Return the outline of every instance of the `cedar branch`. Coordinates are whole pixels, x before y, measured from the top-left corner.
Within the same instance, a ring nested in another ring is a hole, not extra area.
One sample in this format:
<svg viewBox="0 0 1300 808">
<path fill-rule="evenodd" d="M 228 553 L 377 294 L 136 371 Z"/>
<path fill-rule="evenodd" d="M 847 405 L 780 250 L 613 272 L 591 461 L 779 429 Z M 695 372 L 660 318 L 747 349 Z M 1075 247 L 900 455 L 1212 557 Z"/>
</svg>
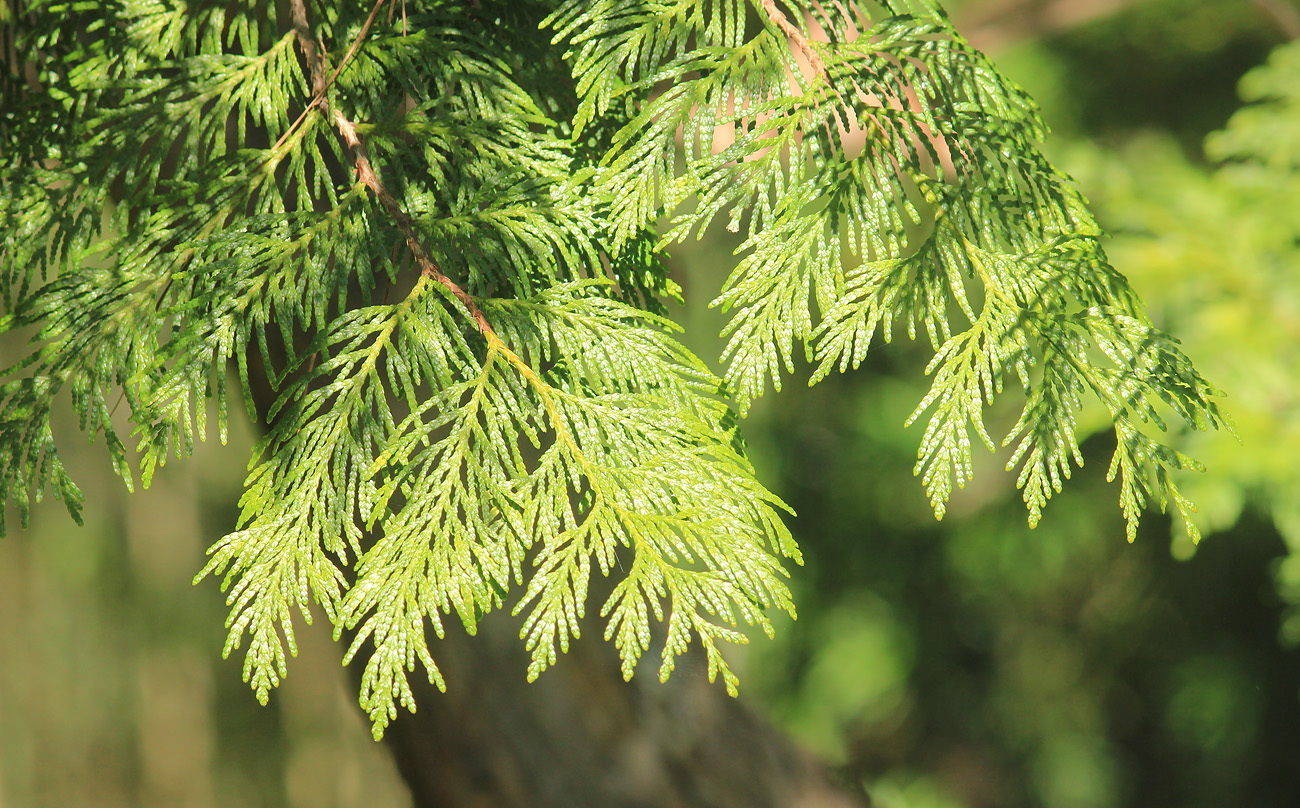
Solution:
<svg viewBox="0 0 1300 808">
<path fill-rule="evenodd" d="M 323 46 L 318 48 L 317 41 L 312 37 L 303 0 L 291 0 L 292 16 L 295 34 L 309 67 L 312 77 L 312 98 L 299 116 L 278 140 L 271 150 L 272 155 L 287 141 L 303 122 L 311 111 L 318 106 L 326 110 L 328 106 L 325 94 L 351 59 L 367 34 L 379 10 L 387 0 L 377 0 L 360 31 L 349 47 L 338 67 L 327 77 L 328 63 L 323 56 Z"/>
<path fill-rule="evenodd" d="M 780 9 L 774 0 L 763 0 L 762 5 L 767 14 L 770 21 L 774 23 L 783 34 L 795 44 L 807 59 L 811 68 L 816 75 L 829 81 L 829 75 L 824 61 L 814 49 L 807 38 L 789 19 Z"/>
<path fill-rule="evenodd" d="M 493 341 L 498 341 L 490 324 L 471 296 L 459 285 L 446 276 L 418 238 L 411 218 L 387 189 L 370 161 L 354 124 L 337 108 L 332 109 L 325 97 L 325 92 L 357 49 L 385 0 L 377 0 L 360 32 L 337 69 L 330 71 L 327 58 L 312 34 L 307 18 L 305 0 L 290 0 L 294 28 L 301 50 L 313 77 L 314 96 L 303 115 L 318 105 L 336 128 L 348 149 L 359 181 L 371 191 L 402 234 L 404 239 L 423 275 L 441 285 L 463 305 L 483 335 Z"/>
</svg>

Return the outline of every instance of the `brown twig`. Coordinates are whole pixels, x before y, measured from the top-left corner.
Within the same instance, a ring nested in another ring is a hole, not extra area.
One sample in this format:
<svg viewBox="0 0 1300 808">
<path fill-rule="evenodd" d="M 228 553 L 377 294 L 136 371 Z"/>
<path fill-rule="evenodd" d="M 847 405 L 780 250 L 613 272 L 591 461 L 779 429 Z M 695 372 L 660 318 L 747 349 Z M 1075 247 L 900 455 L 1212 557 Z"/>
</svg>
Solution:
<svg viewBox="0 0 1300 808">
<path fill-rule="evenodd" d="M 468 293 L 444 274 L 418 239 L 413 227 L 413 220 L 403 210 L 395 198 L 387 191 L 365 152 L 364 145 L 357 134 L 355 126 L 336 108 L 332 114 L 332 121 L 348 147 L 359 179 L 376 197 L 380 204 L 400 230 L 422 274 L 445 288 L 463 304 L 474 320 L 480 332 L 486 335 L 494 332 L 486 318 Z"/>
<path fill-rule="evenodd" d="M 829 83 L 829 76 L 825 63 L 812 47 L 811 43 L 803 33 L 789 19 L 776 4 L 776 0 L 763 0 L 762 5 L 769 18 L 800 50 L 808 61 L 815 75 L 825 78 Z"/>
<path fill-rule="evenodd" d="M 308 109 L 318 104 L 339 133 L 348 149 L 358 180 L 370 190 L 399 229 L 423 276 L 442 286 L 463 305 L 474 321 L 477 328 L 486 337 L 495 340 L 495 333 L 490 324 L 471 296 L 459 285 L 446 276 L 419 240 L 413 226 L 413 220 L 385 187 L 380 176 L 370 161 L 354 124 L 337 108 L 331 109 L 324 97 L 324 93 L 342 69 L 343 63 L 330 74 L 326 56 L 312 35 L 307 18 L 304 0 L 291 0 L 294 29 L 304 56 L 310 67 L 317 96 Z M 378 0 L 361 31 L 344 57 L 344 62 L 355 53 L 381 6 L 386 0 Z"/>
<path fill-rule="evenodd" d="M 1253 0 L 1254 4 L 1263 13 L 1291 40 L 1300 39 L 1300 10 L 1294 5 L 1283 0 Z"/>
<path fill-rule="evenodd" d="M 798 27 L 793 24 L 777 5 L 775 0 L 763 0 L 762 5 L 770 20 L 799 50 L 807 61 L 815 79 L 823 80 L 844 108 L 851 111 L 849 105 L 832 80 L 824 61 L 812 46 L 811 42 Z M 842 131 L 851 128 L 849 123 L 841 114 L 837 108 L 833 113 L 836 125 Z M 833 136 L 834 132 L 829 129 L 831 123 L 827 122 L 828 134 Z"/>
<path fill-rule="evenodd" d="M 326 78 L 328 63 L 323 54 L 323 49 L 312 36 L 308 22 L 304 0 L 291 0 L 290 4 L 295 33 L 312 75 L 313 97 L 296 120 L 277 141 L 271 150 L 272 155 L 286 142 L 303 122 L 311 111 L 318 106 L 327 109 L 325 94 L 354 55 L 367 34 L 379 10 L 387 0 L 376 0 L 361 30 L 354 39 L 337 68 Z"/>
</svg>

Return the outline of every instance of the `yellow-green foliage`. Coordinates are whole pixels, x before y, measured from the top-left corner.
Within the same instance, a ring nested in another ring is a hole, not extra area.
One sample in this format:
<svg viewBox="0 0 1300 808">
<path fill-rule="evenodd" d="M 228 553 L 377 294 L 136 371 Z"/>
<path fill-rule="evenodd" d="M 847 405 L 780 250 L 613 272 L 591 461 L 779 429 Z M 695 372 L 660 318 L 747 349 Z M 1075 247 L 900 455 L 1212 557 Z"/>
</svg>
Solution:
<svg viewBox="0 0 1300 808">
<path fill-rule="evenodd" d="M 120 0 L 101 3 L 36 2 L 22 32 L 40 87 L 10 88 L 0 126 L 3 329 L 34 331 L 32 352 L 0 390 L 0 482 L 25 519 L 30 500 L 51 489 L 76 517 L 81 501 L 48 427 L 51 402 L 64 388 L 128 485 L 205 436 L 206 399 L 213 398 L 223 436 L 231 364 L 250 412 L 263 385 L 275 390 L 268 433 L 255 452 L 237 529 L 219 541 L 203 574 L 221 575 L 231 608 L 228 654 L 248 639 L 244 676 L 264 700 L 295 649 L 291 614 L 316 604 L 366 661 L 361 697 L 378 734 L 412 698 L 406 676 L 418 666 L 443 685 L 424 631 L 453 613 L 471 632 L 483 613 L 513 601 L 536 677 L 579 632 L 593 567 L 619 580 L 598 610 L 630 676 L 643 653 L 660 643 L 662 678 L 695 639 L 732 692 L 737 685 L 715 641 L 744 642 L 741 623 L 770 630 L 768 609 L 793 610 L 781 558 L 799 559 L 774 496 L 753 479 L 726 395 L 744 409 L 791 368 L 797 345 L 824 375 L 859 366 L 877 333 L 923 332 L 934 350 L 931 387 L 911 418 L 926 420 L 917 465 L 936 515 L 971 474 L 972 436 L 994 449 L 982 413 L 998 395 L 1023 396 L 1023 415 L 1003 438 L 1033 523 L 1079 459 L 1074 413 L 1096 397 L 1113 420 L 1121 504 L 1131 532 L 1149 499 L 1190 509 L 1168 474 L 1193 463 L 1157 439 L 1170 416 L 1197 428 L 1223 423 L 1211 390 L 1170 338 L 1149 324 L 1125 279 L 1108 264 L 1082 197 L 1037 149 L 1046 132 L 1033 104 L 926 3 L 887 3 L 875 18 L 857 7 L 773 0 L 405 3 L 400 13 L 325 1 L 242 7 Z M 721 217 L 745 239 L 717 305 L 730 312 L 724 383 L 674 339 L 659 298 L 676 296 L 661 250 Z M 120 395 L 136 446 L 129 452 L 110 416 Z"/>
</svg>

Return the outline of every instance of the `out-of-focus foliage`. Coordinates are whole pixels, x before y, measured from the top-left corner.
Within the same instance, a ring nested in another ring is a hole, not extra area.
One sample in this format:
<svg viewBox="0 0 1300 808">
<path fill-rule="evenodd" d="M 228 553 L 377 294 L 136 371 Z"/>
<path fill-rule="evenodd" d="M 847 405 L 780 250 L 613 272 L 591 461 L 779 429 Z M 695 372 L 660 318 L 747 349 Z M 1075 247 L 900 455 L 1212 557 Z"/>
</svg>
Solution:
<svg viewBox="0 0 1300 808">
<path fill-rule="evenodd" d="M 1238 520 L 1243 508 L 1252 503 L 1273 517 L 1293 555 L 1279 565 L 1279 583 L 1288 601 L 1300 602 L 1300 380 L 1300 43 L 1277 48 L 1267 63 L 1244 76 L 1240 91 L 1246 106 L 1206 140 L 1205 151 L 1216 164 L 1212 171 L 1190 162 L 1169 138 L 1151 134 L 1136 140 L 1117 153 L 1079 144 L 1066 160 L 1104 214 L 1117 262 L 1133 271 L 1157 321 L 1180 334 L 1185 348 L 1230 390 L 1240 444 L 1186 435 L 1181 447 L 1209 461 L 1217 472 L 1187 482 L 1210 528 L 1226 529 Z M 1300 613 L 1293 612 L 1282 630 L 1288 642 L 1300 642 Z"/>
<path fill-rule="evenodd" d="M 959 27 L 972 18 L 988 17 L 980 10 L 1004 8 L 1010 12 L 991 21 L 992 32 L 972 26 L 970 32 L 978 41 L 993 40 L 1005 46 L 995 53 L 997 65 L 1024 86 L 1041 106 L 1056 136 L 1084 136 L 1110 143 L 1126 138 L 1134 129 L 1156 128 L 1177 140 L 1189 153 L 1199 153 L 1204 135 L 1222 126 L 1236 105 L 1236 82 L 1244 72 L 1266 60 L 1269 50 L 1287 34 L 1265 10 L 1270 6 L 1285 13 L 1292 0 L 1124 0 L 1077 0 L 1067 3 L 1045 3 L 1040 0 L 966 0 L 953 10 Z M 1032 10 L 1048 5 L 1057 7 L 1039 16 Z M 1072 25 L 1071 12 L 1087 24 Z"/>
<path fill-rule="evenodd" d="M 232 519 L 243 470 L 230 463 L 229 450 L 248 451 L 253 441 L 246 419 L 233 414 L 228 447 L 201 444 L 190 463 L 170 465 L 158 473 L 150 490 L 129 495 L 114 479 L 100 448 L 77 442 L 67 447 L 67 460 L 82 473 L 88 498 L 96 504 L 79 529 L 54 509 L 38 509 L 27 532 L 0 542 L 0 800 L 4 808 L 226 808 L 403 808 L 412 802 L 386 750 L 372 741 L 324 621 L 299 633 L 299 672 L 268 708 L 253 702 L 236 674 L 238 666 L 215 655 L 223 640 L 222 604 L 196 595 L 188 580 L 211 534 Z M 55 426 L 75 428 L 75 416 L 67 406 L 55 408 Z"/>
</svg>

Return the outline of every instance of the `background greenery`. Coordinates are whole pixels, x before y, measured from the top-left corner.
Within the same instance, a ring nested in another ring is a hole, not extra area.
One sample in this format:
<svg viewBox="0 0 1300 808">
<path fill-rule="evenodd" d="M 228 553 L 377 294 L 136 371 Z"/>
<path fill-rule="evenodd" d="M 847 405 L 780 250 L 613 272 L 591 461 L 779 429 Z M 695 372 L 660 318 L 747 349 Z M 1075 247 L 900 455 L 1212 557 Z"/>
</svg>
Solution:
<svg viewBox="0 0 1300 808">
<path fill-rule="evenodd" d="M 1176 333 L 1204 375 L 1226 390 L 1241 440 L 1210 432 L 1187 447 L 1211 469 L 1187 487 L 1202 509 L 1207 536 L 1194 548 L 1161 518 L 1146 518 L 1135 545 L 1126 545 L 1103 437 L 1085 444 L 1087 464 L 1031 532 L 1011 476 L 990 455 L 938 524 L 912 471 L 920 427 L 901 428 L 923 385 L 920 356 L 904 341 L 872 354 L 862 371 L 761 398 L 744 428 L 761 477 L 798 510 L 795 530 L 808 564 L 794 576 L 800 619 L 744 650 L 744 696 L 866 788 L 883 808 L 1289 807 L 1300 803 L 1300 621 L 1292 607 L 1300 598 L 1300 347 L 1300 113 L 1236 122 L 1237 136 L 1212 136 L 1241 105 L 1238 84 L 1251 98 L 1285 92 L 1250 71 L 1299 30 L 1300 8 L 1286 0 L 1017 1 L 948 2 L 960 27 L 1039 100 L 1056 132 L 1047 151 L 1078 178 L 1114 238 L 1108 251 L 1148 303 L 1157 324 Z M 37 509 L 32 529 L 0 544 L 0 806 L 399 806 L 408 800 L 382 749 L 371 742 L 323 625 L 306 632 L 296 670 L 265 709 L 250 698 L 235 661 L 219 662 L 224 614 L 219 598 L 188 586 L 206 545 L 234 522 L 247 430 L 227 448 L 205 445 L 191 462 L 167 466 L 147 493 L 124 496 L 99 447 L 66 446 L 81 464 L 103 466 L 103 482 L 87 486 L 87 526 L 76 530 L 57 506 Z M 679 313 L 702 356 L 715 355 L 721 316 L 703 306 L 732 263 L 726 233 L 674 253 L 689 305 Z M 1250 136 L 1266 161 L 1238 159 Z"/>
</svg>

